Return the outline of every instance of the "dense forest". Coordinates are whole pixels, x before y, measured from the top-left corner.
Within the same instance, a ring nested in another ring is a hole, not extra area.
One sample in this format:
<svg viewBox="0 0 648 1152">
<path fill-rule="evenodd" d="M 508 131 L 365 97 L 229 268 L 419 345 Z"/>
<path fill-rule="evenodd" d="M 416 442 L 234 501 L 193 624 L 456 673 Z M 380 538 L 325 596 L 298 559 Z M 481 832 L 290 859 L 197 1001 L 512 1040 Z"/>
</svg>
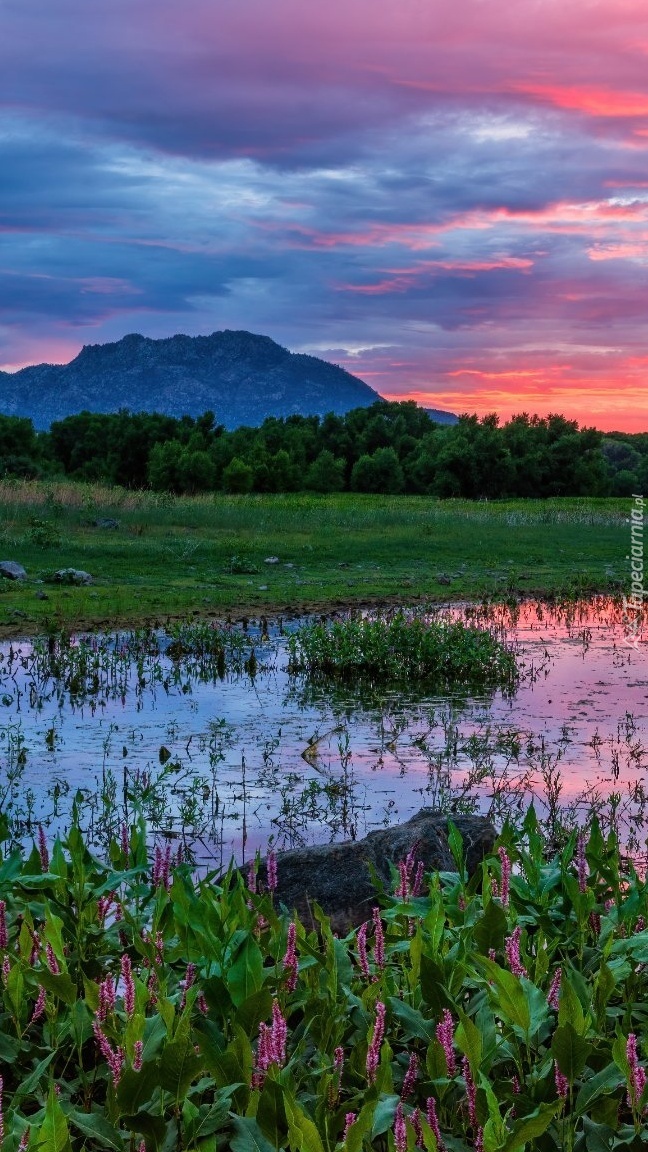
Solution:
<svg viewBox="0 0 648 1152">
<path fill-rule="evenodd" d="M 412 402 L 392 403 L 381 401 L 340 416 L 269 418 L 261 426 L 225 431 L 210 411 L 197 418 L 122 411 L 108 416 L 83 412 L 53 424 L 49 432 L 37 433 L 29 419 L 0 416 L 0 475 L 27 477 L 64 476 L 75 479 L 179 493 L 222 491 L 230 493 L 311 491 L 325 493 L 344 491 L 396 494 L 405 493 L 466 498 L 543 497 L 566 495 L 628 495 L 648 489 L 648 434 L 605 434 L 555 415 L 544 418 L 523 414 L 500 426 L 497 416 L 463 416 L 456 425 L 439 425 Z"/>
</svg>

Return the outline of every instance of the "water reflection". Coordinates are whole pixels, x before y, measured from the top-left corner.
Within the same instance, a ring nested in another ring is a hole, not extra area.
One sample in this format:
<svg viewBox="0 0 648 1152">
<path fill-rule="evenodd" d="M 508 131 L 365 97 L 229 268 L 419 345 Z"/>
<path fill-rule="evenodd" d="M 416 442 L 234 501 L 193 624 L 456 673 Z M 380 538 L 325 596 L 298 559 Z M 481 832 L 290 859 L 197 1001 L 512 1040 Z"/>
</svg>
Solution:
<svg viewBox="0 0 648 1152">
<path fill-rule="evenodd" d="M 226 863 L 233 854 L 240 861 L 272 840 L 280 847 L 349 836 L 359 838 L 379 825 L 406 819 L 423 805 L 474 806 L 501 817 L 537 796 L 546 813 L 571 805 L 575 814 L 588 803 L 606 801 L 605 817 L 622 816 L 627 840 L 642 849 L 648 708 L 648 671 L 643 640 L 636 650 L 625 643 L 622 604 L 601 599 L 579 603 L 452 607 L 434 612 L 488 627 L 516 646 L 523 674 L 514 696 L 430 696 L 414 683 L 393 692 L 330 690 L 287 675 L 285 629 L 262 622 L 229 632 L 224 650 L 206 625 L 202 650 L 186 649 L 180 629 L 172 636 L 140 634 L 4 645 L 0 650 L 1 753 L 0 804 L 21 834 L 42 820 L 61 827 L 76 796 L 90 835 L 99 841 L 117 827 L 124 811 L 140 805 L 155 828 L 188 838 L 199 857 Z"/>
</svg>

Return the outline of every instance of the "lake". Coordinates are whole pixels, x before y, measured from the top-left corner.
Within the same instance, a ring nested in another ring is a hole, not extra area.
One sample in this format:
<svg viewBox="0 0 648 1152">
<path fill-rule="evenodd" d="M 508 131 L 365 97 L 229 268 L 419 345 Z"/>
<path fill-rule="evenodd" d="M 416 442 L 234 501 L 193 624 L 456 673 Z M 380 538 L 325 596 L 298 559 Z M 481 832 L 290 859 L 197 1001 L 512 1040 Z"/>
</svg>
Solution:
<svg viewBox="0 0 648 1152">
<path fill-rule="evenodd" d="M 40 821 L 52 831 L 65 827 L 75 797 L 90 838 L 101 845 L 139 803 L 155 833 L 183 838 L 198 860 L 219 865 L 247 859 L 257 850 L 364 835 L 373 828 L 407 819 L 422 806 L 474 807 L 501 820 L 507 811 L 523 811 L 533 796 L 545 818 L 583 819 L 591 804 L 600 807 L 605 822 L 615 817 L 631 850 L 646 854 L 644 774 L 648 752 L 648 669 L 645 640 L 629 646 L 621 605 L 607 598 L 552 606 L 531 601 L 515 606 L 451 606 L 433 613 L 493 629 L 515 649 L 521 668 L 520 686 L 512 696 L 431 695 L 414 682 L 393 692 L 330 688 L 287 674 L 286 637 L 297 622 L 251 622 L 231 630 L 234 658 L 226 667 L 182 651 L 172 637 L 122 633 L 110 636 L 13 642 L 0 645 L 0 800 L 17 838 L 29 837 Z"/>
</svg>

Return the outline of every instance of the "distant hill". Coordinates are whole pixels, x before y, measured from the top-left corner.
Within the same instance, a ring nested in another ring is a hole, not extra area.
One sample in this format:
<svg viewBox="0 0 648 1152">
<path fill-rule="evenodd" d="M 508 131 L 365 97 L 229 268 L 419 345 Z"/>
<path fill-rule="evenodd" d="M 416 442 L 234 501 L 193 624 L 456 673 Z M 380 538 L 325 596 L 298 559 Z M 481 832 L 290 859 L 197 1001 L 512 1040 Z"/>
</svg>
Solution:
<svg viewBox="0 0 648 1152">
<path fill-rule="evenodd" d="M 364 381 L 333 364 L 311 356 L 291 353 L 268 337 L 228 329 L 208 336 L 191 337 L 182 335 L 156 340 L 133 333 L 114 343 L 86 346 L 70 364 L 29 366 L 14 373 L 0 372 L 0 414 L 31 417 L 37 429 L 48 429 L 52 422 L 84 410 L 105 413 L 127 408 L 132 411 L 155 411 L 174 416 L 196 416 L 213 409 L 218 421 L 230 429 L 243 425 L 259 425 L 268 416 L 341 414 L 381 399 Z M 433 418 L 453 423 L 456 416 L 429 411 Z"/>
</svg>

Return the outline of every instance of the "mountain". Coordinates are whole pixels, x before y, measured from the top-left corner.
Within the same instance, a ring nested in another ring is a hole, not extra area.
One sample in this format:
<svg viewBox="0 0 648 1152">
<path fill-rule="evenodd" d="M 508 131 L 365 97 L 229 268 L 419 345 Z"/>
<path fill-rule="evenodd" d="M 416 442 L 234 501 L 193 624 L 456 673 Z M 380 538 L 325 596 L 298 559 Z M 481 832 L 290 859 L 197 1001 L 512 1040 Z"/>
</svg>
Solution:
<svg viewBox="0 0 648 1152">
<path fill-rule="evenodd" d="M 109 413 L 126 407 L 132 411 L 155 411 L 175 416 L 196 416 L 213 409 L 218 421 L 230 429 L 243 425 L 259 425 L 267 416 L 310 415 L 346 412 L 355 407 L 370 405 L 381 398 L 370 386 L 340 367 L 311 356 L 291 353 L 269 338 L 244 331 L 227 330 L 207 336 L 190 337 L 182 335 L 156 340 L 133 333 L 114 343 L 86 346 L 68 365 L 34 365 L 12 373 L 0 372 L 0 414 L 30 416 L 38 429 L 47 429 L 53 421 L 84 410 Z"/>
</svg>

